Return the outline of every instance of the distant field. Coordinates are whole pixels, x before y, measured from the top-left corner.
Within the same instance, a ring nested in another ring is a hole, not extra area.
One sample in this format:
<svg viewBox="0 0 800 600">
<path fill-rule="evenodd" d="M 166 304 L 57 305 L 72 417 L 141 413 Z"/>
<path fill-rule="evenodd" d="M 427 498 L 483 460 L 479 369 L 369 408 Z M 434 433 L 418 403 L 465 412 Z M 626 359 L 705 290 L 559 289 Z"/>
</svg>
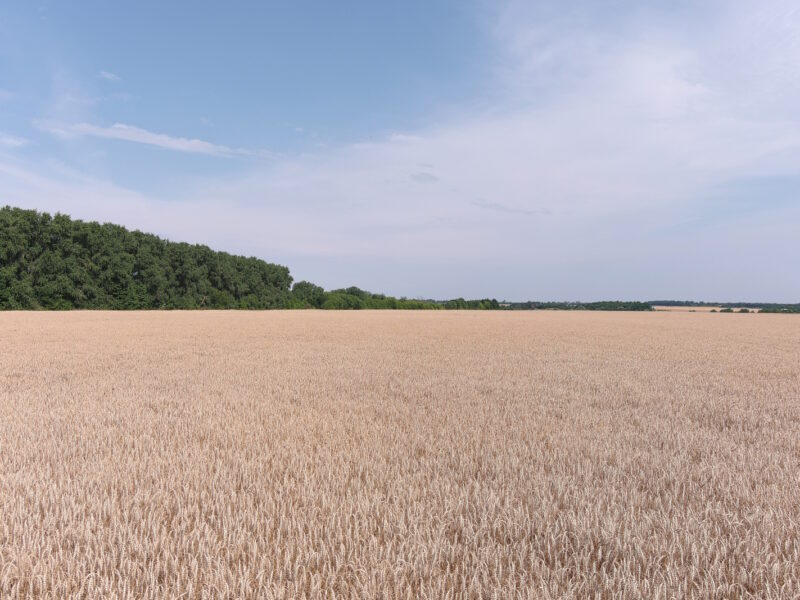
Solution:
<svg viewBox="0 0 800 600">
<path fill-rule="evenodd" d="M 800 319 L 764 314 L 752 319 L 688 313 L 293 311 L 289 312 L 1 313 L 0 327 L 0 598 L 740 598 L 797 598 L 800 587 Z"/>
<path fill-rule="evenodd" d="M 717 306 L 702 306 L 698 307 L 680 306 L 669 306 L 653 305 L 653 309 L 657 311 L 680 312 L 709 312 L 713 310 L 719 311 L 721 307 Z"/>
<path fill-rule="evenodd" d="M 657 311 L 680 312 L 708 312 L 715 311 L 719 312 L 723 307 L 717 306 L 669 306 L 653 305 L 653 309 Z M 759 309 L 748 308 L 748 311 L 758 313 Z M 735 312 L 737 312 L 743 308 L 741 307 L 732 307 Z"/>
</svg>

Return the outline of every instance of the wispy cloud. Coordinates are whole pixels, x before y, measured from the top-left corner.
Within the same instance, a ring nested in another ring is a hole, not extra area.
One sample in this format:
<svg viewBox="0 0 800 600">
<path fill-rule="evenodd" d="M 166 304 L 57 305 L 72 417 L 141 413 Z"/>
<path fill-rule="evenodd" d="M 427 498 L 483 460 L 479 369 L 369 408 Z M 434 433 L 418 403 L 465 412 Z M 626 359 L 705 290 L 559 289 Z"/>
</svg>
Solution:
<svg viewBox="0 0 800 600">
<path fill-rule="evenodd" d="M 410 179 L 419 183 L 433 183 L 439 181 L 439 177 L 436 176 L 428 172 L 417 172 L 410 175 Z"/>
<path fill-rule="evenodd" d="M 395 132 L 389 136 L 388 140 L 392 142 L 412 142 L 419 141 L 420 137 L 415 135 L 411 135 L 402 133 Z"/>
<path fill-rule="evenodd" d="M 488 201 L 488 200 L 482 198 L 474 201 L 471 203 L 476 207 L 501 213 L 527 215 L 546 215 L 551 214 L 549 210 L 545 209 L 527 208 L 520 208 L 506 205 L 501 203 Z"/>
<path fill-rule="evenodd" d="M 27 145 L 30 142 L 27 139 L 20 137 L 0 132 L 0 146 L 15 148 Z"/>
<path fill-rule="evenodd" d="M 109 127 L 105 127 L 87 123 L 68 124 L 49 121 L 37 121 L 36 125 L 44 131 L 60 137 L 87 136 L 119 140 L 148 145 L 175 151 L 225 157 L 246 156 L 254 156 L 263 154 L 254 151 L 232 148 L 198 139 L 171 136 L 166 134 L 152 132 L 145 129 L 120 123 L 116 123 Z"/>
<path fill-rule="evenodd" d="M 121 82 L 121 77 L 111 72 L 103 70 L 99 72 L 99 76 L 104 79 L 111 82 Z"/>
</svg>

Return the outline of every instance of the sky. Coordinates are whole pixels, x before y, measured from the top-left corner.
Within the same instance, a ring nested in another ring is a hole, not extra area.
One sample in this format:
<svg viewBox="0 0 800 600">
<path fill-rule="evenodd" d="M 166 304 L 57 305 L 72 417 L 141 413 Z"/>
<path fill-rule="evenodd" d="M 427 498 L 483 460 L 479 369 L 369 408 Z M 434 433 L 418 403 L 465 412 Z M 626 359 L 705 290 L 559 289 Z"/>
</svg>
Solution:
<svg viewBox="0 0 800 600">
<path fill-rule="evenodd" d="M 694 300 L 800 302 L 800 8 L 795 1 L 691 1 L 651 2 L 612 0 L 561 2 L 487 0 L 379 2 L 41 2 L 6 0 L 0 8 L 0 203 L 106 222 L 289 266 L 295 280 L 310 280 L 329 289 L 350 286 L 411 298 L 492 297 L 503 300 L 690 299 Z"/>
</svg>

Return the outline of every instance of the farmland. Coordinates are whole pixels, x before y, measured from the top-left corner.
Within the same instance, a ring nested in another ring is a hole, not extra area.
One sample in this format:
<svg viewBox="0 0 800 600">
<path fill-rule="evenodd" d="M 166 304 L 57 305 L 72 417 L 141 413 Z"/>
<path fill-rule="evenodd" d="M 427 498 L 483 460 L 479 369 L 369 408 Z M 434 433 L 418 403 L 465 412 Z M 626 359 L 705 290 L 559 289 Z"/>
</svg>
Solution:
<svg viewBox="0 0 800 600">
<path fill-rule="evenodd" d="M 723 310 L 727 307 L 719 306 L 666 306 L 654 305 L 652 309 L 657 311 L 678 312 L 718 312 Z M 737 312 L 742 311 L 756 313 L 761 310 L 757 308 L 737 307 L 730 307 L 730 311 Z"/>
<path fill-rule="evenodd" d="M 680 312 L 709 312 L 713 311 L 717 312 L 723 308 L 720 306 L 666 306 L 654 305 L 652 309 L 657 311 Z M 741 310 L 738 308 L 734 310 Z"/>
<path fill-rule="evenodd" d="M 800 593 L 800 319 L 788 315 L 728 316 L 708 313 L 284 311 L 262 312 L 137 312 L 1 313 L 0 325 L 0 598 L 493 598 L 794 598 Z"/>
</svg>

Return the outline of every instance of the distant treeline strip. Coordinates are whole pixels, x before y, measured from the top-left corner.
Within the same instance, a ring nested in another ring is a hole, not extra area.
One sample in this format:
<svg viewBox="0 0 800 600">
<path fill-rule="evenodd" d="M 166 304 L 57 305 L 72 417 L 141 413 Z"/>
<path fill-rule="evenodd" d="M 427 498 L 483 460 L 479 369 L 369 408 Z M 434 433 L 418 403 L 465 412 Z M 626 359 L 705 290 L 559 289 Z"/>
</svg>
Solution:
<svg viewBox="0 0 800 600">
<path fill-rule="evenodd" d="M 641 311 L 652 310 L 652 303 L 611 301 L 586 303 L 572 302 L 499 302 L 495 299 L 466 300 L 462 298 L 446 301 L 399 298 L 367 292 L 356 287 L 327 291 L 313 283 L 302 281 L 294 284 L 288 268 L 253 257 L 236 256 L 212 250 L 206 246 L 171 242 L 150 234 L 130 230 L 118 225 L 74 220 L 63 214 L 54 215 L 6 206 L 0 209 L 0 309 L 266 309 L 295 308 L 345 309 L 598 310 Z M 765 305 L 736 304 L 762 309 Z"/>
<path fill-rule="evenodd" d="M 647 302 L 652 306 L 679 307 L 718 307 L 724 309 L 744 308 L 751 309 L 758 309 L 762 313 L 800 313 L 800 303 L 796 304 L 744 302 L 717 302 L 695 301 L 659 300 L 654 300 Z"/>
<path fill-rule="evenodd" d="M 506 307 L 512 310 L 578 310 L 601 311 L 649 311 L 654 309 L 650 303 L 637 301 L 608 301 L 586 302 L 541 302 L 530 301 L 526 302 L 519 302 L 509 303 Z"/>
</svg>

